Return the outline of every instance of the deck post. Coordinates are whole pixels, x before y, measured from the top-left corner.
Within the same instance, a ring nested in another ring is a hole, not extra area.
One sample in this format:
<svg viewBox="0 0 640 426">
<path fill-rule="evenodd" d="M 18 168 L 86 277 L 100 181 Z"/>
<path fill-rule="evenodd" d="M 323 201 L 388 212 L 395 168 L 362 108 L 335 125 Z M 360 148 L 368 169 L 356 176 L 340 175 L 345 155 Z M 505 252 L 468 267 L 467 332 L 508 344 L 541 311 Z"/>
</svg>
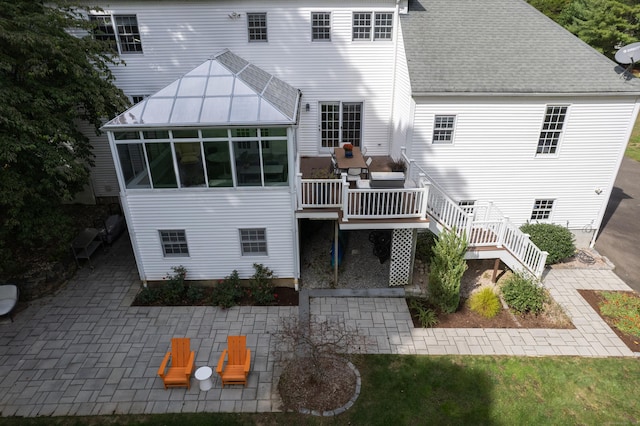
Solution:
<svg viewBox="0 0 640 426">
<path fill-rule="evenodd" d="M 302 203 L 303 199 L 302 196 L 303 192 L 302 187 L 302 173 L 297 173 L 296 176 L 296 183 L 297 203 L 297 208 L 298 210 L 302 210 Z"/>
<path fill-rule="evenodd" d="M 339 246 L 339 223 L 336 219 L 334 229 L 334 250 L 333 255 L 334 259 L 334 285 L 337 289 L 338 284 L 338 280 Z"/>
<path fill-rule="evenodd" d="M 348 203 L 349 197 L 349 183 L 347 180 L 347 174 L 343 172 L 341 176 L 343 188 L 342 194 L 342 198 L 343 222 L 347 222 L 349 218 L 349 207 Z"/>
<path fill-rule="evenodd" d="M 497 280 L 497 273 L 500 262 L 500 258 L 496 258 L 494 262 L 494 266 L 492 275 L 491 282 L 495 284 Z"/>
<path fill-rule="evenodd" d="M 503 246 L 506 230 L 509 222 L 509 218 L 505 216 L 502 221 L 502 222 L 498 236 L 496 245 L 498 248 L 502 248 Z"/>
<path fill-rule="evenodd" d="M 429 193 L 429 182 L 426 178 L 426 175 L 423 173 L 419 173 L 418 184 L 420 188 L 424 189 L 423 196 L 421 201 L 420 210 L 420 217 L 422 220 L 426 219 L 427 206 L 427 202 Z"/>
</svg>

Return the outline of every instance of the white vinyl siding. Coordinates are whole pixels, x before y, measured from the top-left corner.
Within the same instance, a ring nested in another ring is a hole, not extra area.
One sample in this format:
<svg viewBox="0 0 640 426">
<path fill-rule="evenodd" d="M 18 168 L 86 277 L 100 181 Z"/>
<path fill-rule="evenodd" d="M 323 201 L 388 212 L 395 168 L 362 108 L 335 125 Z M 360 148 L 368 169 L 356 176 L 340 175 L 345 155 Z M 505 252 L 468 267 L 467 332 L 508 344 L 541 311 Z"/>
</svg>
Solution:
<svg viewBox="0 0 640 426">
<path fill-rule="evenodd" d="M 290 191 L 286 187 L 267 190 L 221 191 L 214 193 L 207 191 L 175 192 L 169 196 L 162 192 L 150 192 L 130 194 L 122 197 L 123 210 L 127 213 L 127 225 L 136 231 L 131 234 L 132 243 L 136 245 L 137 259 L 144 280 L 162 280 L 173 266 L 183 265 L 188 272 L 189 279 L 222 279 L 236 269 L 243 279 L 251 278 L 256 256 L 242 256 L 238 229 L 264 228 L 268 237 L 268 254 L 259 258 L 260 262 L 272 269 L 281 279 L 294 277 L 295 254 L 291 250 L 295 245 L 292 227 L 295 222 Z M 188 238 L 189 256 L 180 258 L 164 257 L 159 245 L 158 229 L 163 230 L 184 230 Z"/>
<path fill-rule="evenodd" d="M 534 155 L 548 105 L 568 104 L 568 98 L 508 97 L 451 97 L 447 99 L 439 97 L 418 99 L 415 108 L 411 142 L 407 143 L 409 157 L 426 170 L 430 179 L 445 189 L 452 198 L 459 200 L 473 199 L 482 202 L 490 201 L 516 224 L 522 224 L 531 218 L 533 199 L 550 198 L 555 199 L 552 222 L 579 229 L 597 219 L 606 207 L 607 198 L 596 193 L 595 188 L 606 188 L 614 183 L 618 163 L 626 145 L 629 128 L 635 113 L 635 101 L 632 97 L 625 99 L 584 97 L 571 99 L 571 112 L 564 124 L 562 138 L 562 155 L 545 162 Z M 445 149 L 432 143 L 434 117 L 444 112 L 456 116 L 455 143 Z"/>
<path fill-rule="evenodd" d="M 343 100 L 366 100 L 366 107 L 363 112 L 362 138 L 366 140 L 370 155 L 387 155 L 390 144 L 391 120 L 395 43 L 352 43 L 352 12 L 362 5 L 358 2 L 344 3 L 331 9 L 331 43 L 315 42 L 310 38 L 311 13 L 318 11 L 317 7 L 300 6 L 296 9 L 291 9 L 291 3 L 273 2 L 268 3 L 268 43 L 248 43 L 246 13 L 263 12 L 267 7 L 265 3 L 241 4 L 229 1 L 189 3 L 189 7 L 169 2 L 150 3 L 115 0 L 109 3 L 109 11 L 119 14 L 136 14 L 144 44 L 144 55 L 127 55 L 127 67 L 113 67 L 117 85 L 127 93 L 140 94 L 153 94 L 199 65 L 213 54 L 228 49 L 303 92 L 303 105 L 310 104 L 310 111 L 301 110 L 297 136 L 297 146 L 301 155 L 316 155 L 320 152 L 319 103 L 324 101 Z M 384 2 L 375 7 L 376 12 L 393 13 L 396 2 Z M 231 10 L 240 16 L 236 19 L 229 18 Z M 399 29 L 393 27 L 394 37 Z M 105 186 L 98 181 L 96 186 Z"/>
</svg>

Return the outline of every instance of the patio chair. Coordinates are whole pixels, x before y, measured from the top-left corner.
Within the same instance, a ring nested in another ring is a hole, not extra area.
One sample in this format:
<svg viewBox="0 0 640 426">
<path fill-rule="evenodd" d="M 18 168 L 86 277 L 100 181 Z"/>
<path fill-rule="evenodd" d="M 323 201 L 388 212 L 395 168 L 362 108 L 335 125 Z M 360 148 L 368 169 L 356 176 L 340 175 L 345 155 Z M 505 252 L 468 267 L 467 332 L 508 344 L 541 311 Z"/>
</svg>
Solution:
<svg viewBox="0 0 640 426">
<path fill-rule="evenodd" d="M 190 338 L 172 338 L 172 348 L 171 352 L 167 352 L 158 371 L 158 375 L 163 379 L 165 389 L 172 387 L 185 387 L 190 388 L 190 378 L 193 371 L 195 355 L 195 352 L 190 350 Z M 167 371 L 167 366 L 170 360 L 171 363 Z"/>
<path fill-rule="evenodd" d="M 369 173 L 369 168 L 372 162 L 373 162 L 373 158 L 372 157 L 368 157 L 365 161 L 367 168 L 365 169 L 364 170 L 365 175 L 368 179 Z"/>
<path fill-rule="evenodd" d="M 217 366 L 216 371 L 220 376 L 222 380 L 222 388 L 226 385 L 243 384 L 246 388 L 247 380 L 251 364 L 251 350 L 246 348 L 246 336 L 228 336 L 227 340 L 228 344 L 228 348 L 223 351 L 219 359 Z M 226 366 L 224 360 L 227 359 Z"/>
<path fill-rule="evenodd" d="M 19 291 L 17 286 L 12 284 L 5 285 L 0 285 L 0 316 L 6 315 L 8 314 L 13 323 L 13 318 L 11 313 L 18 301 L 19 295 Z"/>
<path fill-rule="evenodd" d="M 349 168 L 347 171 L 347 181 L 350 182 L 356 182 L 361 179 L 360 178 L 360 174 L 362 173 L 362 169 L 360 168 Z"/>
</svg>

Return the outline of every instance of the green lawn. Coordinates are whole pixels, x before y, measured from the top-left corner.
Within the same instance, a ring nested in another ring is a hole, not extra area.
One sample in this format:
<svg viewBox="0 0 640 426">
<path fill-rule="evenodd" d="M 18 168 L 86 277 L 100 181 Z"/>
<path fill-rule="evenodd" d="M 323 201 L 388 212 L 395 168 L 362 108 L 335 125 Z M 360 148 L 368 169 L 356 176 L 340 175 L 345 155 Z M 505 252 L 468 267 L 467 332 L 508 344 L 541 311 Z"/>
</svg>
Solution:
<svg viewBox="0 0 640 426">
<path fill-rule="evenodd" d="M 637 161 L 640 161 L 640 115 L 635 124 L 626 150 L 625 155 Z"/>
<path fill-rule="evenodd" d="M 363 357 L 356 363 L 362 375 L 362 393 L 353 408 L 336 418 L 321 418 L 279 413 L 257 414 L 197 414 L 138 416 L 117 416 L 72 418 L 0 419 L 0 425 L 76 425 L 118 424 L 179 425 L 219 424 L 240 425 L 249 424 L 272 425 L 278 424 L 291 425 L 382 425 L 465 424 L 512 425 L 535 424 L 572 425 L 635 424 L 640 421 L 640 406 L 637 400 L 637 391 L 640 380 L 640 360 L 619 358 L 597 359 L 569 357 L 537 358 L 507 357 L 453 356 L 432 357 L 424 356 L 369 355 Z"/>
</svg>

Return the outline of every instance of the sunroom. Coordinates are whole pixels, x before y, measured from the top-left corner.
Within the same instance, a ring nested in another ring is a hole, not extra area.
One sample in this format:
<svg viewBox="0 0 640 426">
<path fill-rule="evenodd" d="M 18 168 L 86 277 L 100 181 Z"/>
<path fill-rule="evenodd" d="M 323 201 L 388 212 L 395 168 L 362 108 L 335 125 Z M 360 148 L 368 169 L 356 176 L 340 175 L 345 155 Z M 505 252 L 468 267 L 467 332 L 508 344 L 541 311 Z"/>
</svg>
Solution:
<svg viewBox="0 0 640 426">
<path fill-rule="evenodd" d="M 295 132 L 293 127 L 297 124 L 301 92 L 229 51 L 225 50 L 202 64 L 153 95 L 141 101 L 103 126 L 108 134 L 119 180 L 123 191 L 161 189 L 222 188 L 288 186 L 293 165 Z"/>
</svg>

